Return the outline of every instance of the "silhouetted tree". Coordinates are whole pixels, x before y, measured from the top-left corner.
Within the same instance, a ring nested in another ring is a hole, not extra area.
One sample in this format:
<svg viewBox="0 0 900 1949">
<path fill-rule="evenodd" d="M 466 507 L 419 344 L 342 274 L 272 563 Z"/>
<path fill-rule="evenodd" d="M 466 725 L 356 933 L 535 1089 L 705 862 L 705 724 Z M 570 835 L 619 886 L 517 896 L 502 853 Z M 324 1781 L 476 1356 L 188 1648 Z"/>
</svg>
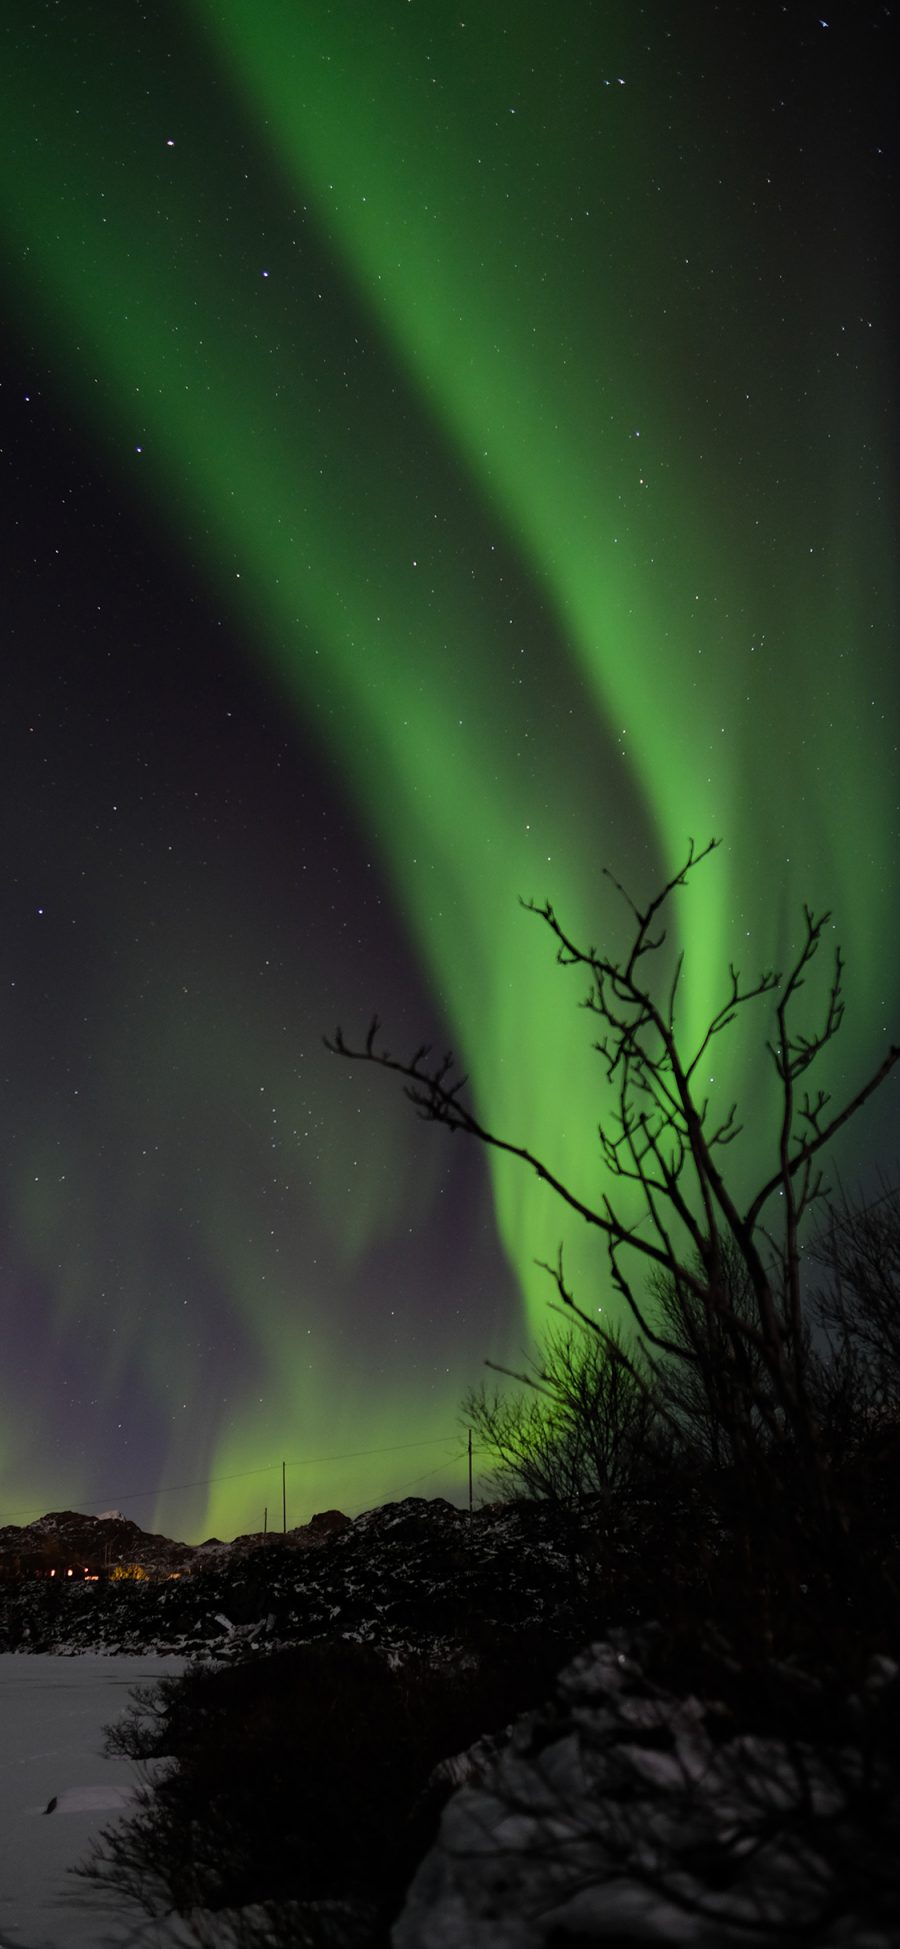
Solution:
<svg viewBox="0 0 900 1949">
<path fill-rule="evenodd" d="M 693 1045 L 685 1043 L 677 1012 L 683 956 L 654 980 L 655 959 L 667 938 L 661 916 L 676 892 L 719 842 L 696 850 L 692 841 L 683 864 L 643 909 L 613 880 L 631 915 L 630 939 L 623 956 L 576 944 L 550 904 L 522 903 L 546 923 L 555 940 L 559 964 L 583 969 L 589 981 L 584 1005 L 599 1026 L 595 1048 L 602 1058 L 613 1104 L 598 1127 L 605 1182 L 596 1201 L 588 1204 L 529 1148 L 497 1133 L 467 1104 L 451 1053 L 438 1058 L 425 1045 L 403 1060 L 381 1045 L 376 1016 L 361 1047 L 350 1046 L 340 1028 L 326 1046 L 346 1058 L 368 1060 L 399 1074 L 419 1115 L 520 1159 L 569 1209 L 606 1239 L 611 1279 L 633 1318 L 644 1353 L 682 1363 L 710 1393 L 713 1414 L 724 1417 L 729 1450 L 749 1508 L 771 1493 L 770 1450 L 788 1443 L 805 1526 L 832 1539 L 836 1516 L 829 1492 L 808 1371 L 808 1337 L 802 1304 L 799 1235 L 802 1218 L 823 1190 L 819 1161 L 826 1146 L 883 1082 L 900 1055 L 892 1046 L 878 1068 L 839 1110 L 824 1089 L 810 1090 L 809 1072 L 837 1034 L 843 1018 L 841 950 L 837 948 L 819 1027 L 805 1030 L 793 1024 L 798 999 L 831 917 L 805 909 L 802 943 L 786 975 L 769 969 L 747 983 L 732 965 L 722 1001 Z M 716 1121 L 703 1088 L 710 1046 L 749 1006 L 764 999 L 771 1009 L 771 1031 L 766 1046 L 777 1079 L 780 1107 L 772 1164 L 750 1199 L 740 1199 L 723 1172 L 724 1153 L 738 1132 L 736 1104 Z M 635 1371 L 629 1350 L 592 1315 L 583 1312 L 566 1283 L 562 1255 L 550 1270 L 561 1304 L 601 1337 L 611 1359 Z M 655 1316 L 645 1288 L 651 1275 L 672 1298 L 678 1321 Z M 640 1215 L 633 1221 L 617 1197 L 617 1186 L 639 1195 Z"/>
<path fill-rule="evenodd" d="M 722 1268 L 728 1311 L 698 1308 L 693 1294 L 675 1274 L 655 1272 L 649 1281 L 657 1324 L 661 1323 L 668 1341 L 679 1348 L 679 1358 L 666 1355 L 652 1362 L 660 1410 L 666 1413 L 684 1455 L 711 1464 L 715 1473 L 740 1464 L 741 1446 L 734 1438 L 746 1427 L 753 1447 L 765 1453 L 774 1439 L 782 1440 L 785 1426 L 774 1396 L 762 1350 L 753 1336 L 747 1339 L 742 1362 L 733 1360 L 730 1317 L 752 1328 L 757 1320 L 757 1299 L 743 1258 L 733 1239 L 725 1237 L 722 1247 Z M 809 1324 L 805 1312 L 800 1322 L 802 1371 L 807 1384 L 813 1357 Z"/>
</svg>

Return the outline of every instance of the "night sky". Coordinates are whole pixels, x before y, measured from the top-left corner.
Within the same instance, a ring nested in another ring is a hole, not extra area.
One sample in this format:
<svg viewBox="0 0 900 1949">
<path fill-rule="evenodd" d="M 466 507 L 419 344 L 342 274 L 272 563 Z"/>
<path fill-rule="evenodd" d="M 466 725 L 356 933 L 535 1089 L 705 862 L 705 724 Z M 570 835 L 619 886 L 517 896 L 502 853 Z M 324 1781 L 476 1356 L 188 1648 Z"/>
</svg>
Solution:
<svg viewBox="0 0 900 1949">
<path fill-rule="evenodd" d="M 281 1459 L 288 1461 L 288 1521 L 406 1493 L 466 1493 L 457 1403 L 487 1357 L 517 1361 L 544 1317 L 549 1286 L 532 1264 L 566 1240 L 570 1276 L 585 1307 L 611 1306 L 604 1254 L 528 1175 L 416 1120 L 392 1078 L 327 1054 L 323 1033 L 361 1034 L 376 1007 L 396 1054 L 429 1039 L 459 1051 L 480 1113 L 595 1198 L 603 1194 L 594 1133 L 603 1100 L 580 977 L 555 968 L 551 938 L 518 897 L 547 898 L 584 944 L 624 945 L 626 918 L 602 866 L 645 898 L 698 838 L 724 841 L 679 903 L 688 1035 L 721 996 L 730 957 L 749 973 L 791 954 L 805 901 L 830 908 L 848 959 L 848 1020 L 824 1079 L 839 1097 L 861 1081 L 900 1030 L 896 624 L 895 7 L 707 0 L 476 0 L 148 0 L 5 0 L 0 27 L 3 555 L 0 1296 L 0 1521 L 25 1521 L 49 1507 L 121 1508 L 145 1525 L 193 1539 L 281 1522 Z M 737 1181 L 775 1162 L 761 1009 L 716 1054 L 711 1091 L 745 1109 Z M 866 1113 L 836 1161 L 854 1191 L 896 1163 L 897 1082 Z"/>
</svg>

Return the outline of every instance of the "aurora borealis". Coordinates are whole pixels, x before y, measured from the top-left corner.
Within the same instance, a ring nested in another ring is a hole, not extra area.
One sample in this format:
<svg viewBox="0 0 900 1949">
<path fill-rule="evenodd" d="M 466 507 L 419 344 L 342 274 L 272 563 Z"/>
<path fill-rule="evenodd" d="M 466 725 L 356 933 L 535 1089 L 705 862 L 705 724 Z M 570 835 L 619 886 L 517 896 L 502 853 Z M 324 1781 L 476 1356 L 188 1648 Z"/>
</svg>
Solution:
<svg viewBox="0 0 900 1949">
<path fill-rule="evenodd" d="M 579 1296 L 605 1299 L 603 1254 L 568 1229 L 536 1182 L 419 1124 L 385 1077 L 329 1058 L 321 1035 L 380 1015 L 393 1048 L 453 1044 L 490 1119 L 584 1188 L 595 1183 L 598 1075 L 579 996 L 519 896 L 546 897 L 586 941 L 623 924 L 604 864 L 645 895 L 682 856 L 688 834 L 725 841 L 682 902 L 688 1022 L 699 1025 L 731 957 L 752 968 L 788 954 L 803 901 L 831 908 L 848 960 L 848 1016 L 830 1082 L 849 1088 L 897 1036 L 898 732 L 893 268 L 896 18 L 888 5 L 613 4 L 452 9 L 440 0 L 200 0 L 176 4 L 12 4 L 4 10 L 0 85 L 5 533 L 3 702 L 3 1106 L 0 1523 L 61 1506 L 120 1506 L 145 1525 L 192 1538 L 280 1521 L 280 1458 L 287 1457 L 291 1520 L 416 1488 L 464 1493 L 456 1403 L 485 1356 L 515 1358 L 547 1301 L 534 1261 L 565 1239 Z M 721 1087 L 745 1105 L 744 1169 L 765 1133 L 760 1021 L 730 1044 Z M 839 1159 L 849 1184 L 893 1163 L 897 1085 L 888 1086 Z"/>
</svg>

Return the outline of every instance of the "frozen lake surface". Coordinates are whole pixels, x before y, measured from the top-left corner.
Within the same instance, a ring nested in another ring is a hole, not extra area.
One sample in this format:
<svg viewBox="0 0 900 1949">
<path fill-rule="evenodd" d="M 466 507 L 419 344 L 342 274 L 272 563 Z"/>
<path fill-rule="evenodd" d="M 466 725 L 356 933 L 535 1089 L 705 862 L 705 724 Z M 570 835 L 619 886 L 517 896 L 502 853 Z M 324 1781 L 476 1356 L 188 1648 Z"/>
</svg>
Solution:
<svg viewBox="0 0 900 1949">
<path fill-rule="evenodd" d="M 104 1729 L 127 1708 L 132 1688 L 178 1670 L 182 1661 L 158 1656 L 73 1656 L 0 1654 L 0 1949 L 123 1949 L 126 1944 L 152 1949 L 186 1940 L 179 1932 L 148 1920 L 140 1910 L 118 1906 L 67 1872 L 86 1857 L 92 1839 L 126 1809 L 139 1777 L 129 1760 L 104 1756 Z"/>
</svg>

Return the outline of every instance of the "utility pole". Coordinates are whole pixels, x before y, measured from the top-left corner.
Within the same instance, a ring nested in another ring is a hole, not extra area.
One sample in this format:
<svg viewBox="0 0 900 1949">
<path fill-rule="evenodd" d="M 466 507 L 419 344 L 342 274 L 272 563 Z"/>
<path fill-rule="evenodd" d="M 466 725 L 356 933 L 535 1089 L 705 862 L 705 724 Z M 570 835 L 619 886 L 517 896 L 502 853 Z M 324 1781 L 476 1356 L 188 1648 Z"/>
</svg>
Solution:
<svg viewBox="0 0 900 1949">
<path fill-rule="evenodd" d="M 286 1518 L 286 1464 L 284 1460 L 282 1463 L 282 1493 L 283 1515 L 283 1531 L 286 1536 L 287 1525 Z"/>
<path fill-rule="evenodd" d="M 473 1464 L 472 1431 L 469 1427 L 468 1434 L 468 1505 L 470 1518 L 473 1512 Z"/>
</svg>

